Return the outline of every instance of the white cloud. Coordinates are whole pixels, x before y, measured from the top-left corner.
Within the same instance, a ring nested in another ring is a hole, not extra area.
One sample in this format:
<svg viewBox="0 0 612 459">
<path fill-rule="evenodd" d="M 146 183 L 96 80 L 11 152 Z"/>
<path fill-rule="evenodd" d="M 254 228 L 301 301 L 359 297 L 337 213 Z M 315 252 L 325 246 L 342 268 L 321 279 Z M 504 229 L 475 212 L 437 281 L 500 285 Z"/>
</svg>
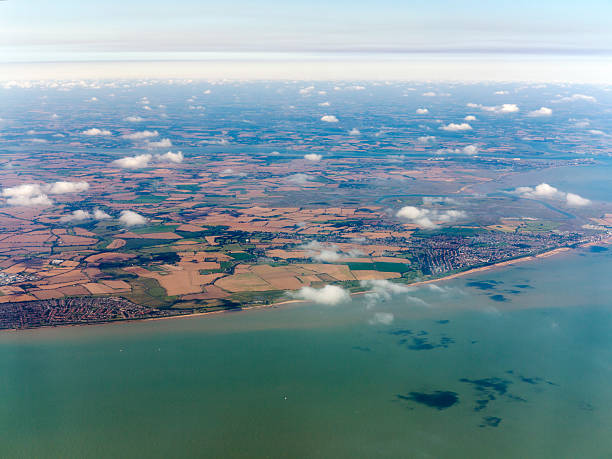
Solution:
<svg viewBox="0 0 612 459">
<path fill-rule="evenodd" d="M 168 148 L 172 147 L 172 143 L 169 138 L 164 138 L 159 141 L 147 142 L 147 147 L 150 148 Z"/>
<path fill-rule="evenodd" d="M 540 197 L 554 199 L 559 199 L 564 197 L 564 193 L 560 191 L 556 188 L 546 183 L 541 183 L 534 188 L 530 187 L 518 187 L 514 192 L 521 195 L 525 197 L 533 197 L 537 198 Z"/>
<path fill-rule="evenodd" d="M 124 118 L 125 121 L 130 122 L 141 122 L 145 119 L 139 116 L 128 116 Z"/>
<path fill-rule="evenodd" d="M 313 176 L 301 173 L 297 173 L 292 175 L 287 178 L 287 181 L 299 185 L 305 185 L 310 183 L 313 178 Z"/>
<path fill-rule="evenodd" d="M 580 101 L 591 102 L 593 103 L 597 101 L 595 97 L 587 95 L 581 94 L 574 94 L 571 96 L 561 97 L 557 99 L 556 99 L 552 101 L 556 103 L 565 102 L 571 102 Z"/>
<path fill-rule="evenodd" d="M 290 295 L 296 298 L 314 302 L 315 303 L 329 305 L 336 305 L 341 303 L 348 302 L 351 300 L 349 293 L 341 287 L 332 285 L 327 285 L 320 289 L 316 289 L 311 287 L 302 287 L 299 291 L 290 293 Z"/>
<path fill-rule="evenodd" d="M 471 144 L 473 145 L 468 145 L 464 147 L 459 148 L 455 148 L 443 149 L 437 151 L 436 154 L 463 154 L 473 156 L 471 155 L 476 155 L 479 151 L 479 146 Z"/>
<path fill-rule="evenodd" d="M 331 263 L 341 260 L 343 257 L 343 255 L 333 249 L 323 249 L 318 253 L 312 256 L 313 260 Z"/>
<path fill-rule="evenodd" d="M 419 208 L 412 206 L 405 206 L 398 210 L 396 214 L 397 217 L 404 219 L 422 228 L 431 229 L 436 228 L 438 224 L 451 223 L 466 217 L 467 215 L 464 211 L 456 210 L 451 210 L 441 211 L 433 209 Z"/>
<path fill-rule="evenodd" d="M 378 295 L 383 299 L 389 299 L 393 295 L 411 292 L 414 291 L 414 288 L 403 284 L 395 283 L 385 279 L 377 279 L 373 280 L 364 280 L 360 282 L 361 286 L 369 289 L 374 293 Z"/>
<path fill-rule="evenodd" d="M 385 280 L 380 279 L 378 280 L 369 280 L 361 281 L 360 285 L 370 290 L 364 295 L 367 302 L 367 308 L 370 309 L 376 306 L 378 304 L 390 300 L 393 296 L 402 295 L 405 300 L 421 306 L 429 306 L 425 301 L 417 297 L 410 295 L 410 293 L 415 291 L 415 288 L 410 286 Z"/>
<path fill-rule="evenodd" d="M 83 181 L 77 182 L 59 181 L 54 183 L 49 187 L 48 192 L 51 194 L 59 194 L 76 193 L 85 191 L 89 189 L 89 184 Z"/>
<path fill-rule="evenodd" d="M 75 210 L 70 214 L 66 216 L 64 216 L 60 218 L 60 222 L 64 222 L 83 221 L 91 219 L 91 215 L 89 212 L 79 209 L 80 210 Z"/>
<path fill-rule="evenodd" d="M 450 123 L 447 125 L 441 126 L 439 129 L 452 132 L 466 131 L 472 129 L 471 125 L 467 123 Z"/>
<path fill-rule="evenodd" d="M 544 117 L 551 116 L 553 111 L 549 108 L 545 107 L 540 107 L 542 108 L 529 112 L 527 116 L 532 117 Z"/>
<path fill-rule="evenodd" d="M 111 217 L 110 215 L 102 210 L 99 209 L 95 209 L 93 215 L 95 219 L 100 220 L 110 219 Z"/>
<path fill-rule="evenodd" d="M 178 153 L 173 153 L 172 151 L 168 151 L 167 153 L 161 155 L 157 155 L 157 157 L 156 157 L 158 161 L 167 162 L 178 163 L 182 163 L 184 159 L 184 157 L 181 151 L 176 152 Z"/>
<path fill-rule="evenodd" d="M 608 137 L 608 134 L 601 130 L 591 129 L 593 130 L 588 130 L 589 133 L 594 135 L 605 136 L 603 137 Z"/>
<path fill-rule="evenodd" d="M 477 118 L 475 116 L 471 115 L 467 115 L 464 119 L 466 121 L 476 121 Z"/>
<path fill-rule="evenodd" d="M 471 108 L 478 108 L 484 111 L 486 111 L 501 114 L 511 113 L 515 113 L 519 111 L 519 107 L 515 104 L 504 104 L 496 106 L 485 106 L 481 104 L 469 103 L 466 105 Z"/>
<path fill-rule="evenodd" d="M 301 246 L 301 248 L 306 249 L 309 257 L 317 261 L 329 263 L 333 263 L 340 260 L 346 256 L 340 253 L 335 245 L 331 244 L 323 244 L 317 241 L 310 241 L 309 243 Z"/>
<path fill-rule="evenodd" d="M 145 217 L 135 212 L 128 210 L 123 210 L 120 215 L 119 220 L 122 224 L 128 227 L 137 226 L 146 224 L 147 220 Z"/>
<path fill-rule="evenodd" d="M 419 108 L 417 109 L 416 110 L 416 114 L 420 114 L 421 115 L 430 113 L 428 112 L 430 111 L 426 108 Z"/>
<path fill-rule="evenodd" d="M 307 95 L 314 91 L 315 87 L 313 86 L 309 86 L 304 88 L 303 88 L 299 90 L 299 93 L 302 95 Z"/>
<path fill-rule="evenodd" d="M 8 204 L 15 206 L 35 206 L 46 207 L 52 205 L 52 201 L 48 197 L 42 190 L 40 185 L 36 184 L 23 184 L 12 187 L 4 188 L 2 191 L 2 196 L 6 198 Z"/>
<path fill-rule="evenodd" d="M 589 126 L 590 126 L 590 121 L 586 120 L 579 120 L 571 119 L 568 121 L 574 121 L 574 126 L 578 128 L 585 128 Z"/>
<path fill-rule="evenodd" d="M 140 131 L 129 134 L 128 134 L 123 135 L 123 139 L 124 138 L 131 140 L 141 140 L 156 137 L 159 135 L 158 131 L 154 131 L 144 130 L 145 131 Z"/>
<path fill-rule="evenodd" d="M 51 184 L 46 184 L 42 185 L 36 184 L 24 184 L 2 189 L 2 196 L 6 198 L 8 204 L 16 206 L 38 206 L 45 207 L 53 204 L 52 200 L 48 197 L 48 194 L 58 194 L 75 193 L 85 191 L 89 188 L 88 182 L 72 182 L 61 181 Z"/>
<path fill-rule="evenodd" d="M 448 197 L 437 197 L 424 196 L 422 199 L 424 205 L 445 204 L 449 204 L 454 205 L 458 204 L 458 201 L 452 198 Z"/>
<path fill-rule="evenodd" d="M 479 147 L 476 145 L 468 145 L 464 147 L 463 146 L 462 151 L 463 153 L 469 155 L 476 155 L 479 151 Z"/>
<path fill-rule="evenodd" d="M 326 102 L 328 101 L 324 102 L 318 103 L 318 105 L 323 107 L 327 107 L 331 105 L 330 102 Z"/>
<path fill-rule="evenodd" d="M 121 158 L 113 161 L 112 164 L 122 168 L 129 169 L 135 169 L 148 167 L 149 164 L 152 159 L 152 154 L 140 154 L 142 155 L 130 156 Z"/>
<path fill-rule="evenodd" d="M 334 115 L 325 115 L 320 118 L 321 121 L 331 123 L 335 123 L 339 122 L 338 118 Z"/>
<path fill-rule="evenodd" d="M 109 136 L 113 134 L 109 131 L 110 130 L 95 128 L 91 128 L 81 132 L 83 133 L 81 134 L 88 136 Z"/>
<path fill-rule="evenodd" d="M 495 91 L 494 94 L 497 95 L 505 95 L 509 94 L 509 92 L 505 90 L 498 90 L 500 91 Z"/>
<path fill-rule="evenodd" d="M 514 190 L 513 193 L 528 198 L 538 198 L 551 199 L 565 201 L 568 206 L 575 207 L 590 205 L 591 201 L 576 194 L 563 192 L 552 186 L 546 183 L 542 183 L 534 187 L 519 187 Z"/>
<path fill-rule="evenodd" d="M 566 204 L 572 207 L 579 207 L 589 205 L 591 204 L 591 201 L 576 194 L 567 192 L 566 197 Z"/>
<path fill-rule="evenodd" d="M 348 133 L 349 135 L 354 136 L 359 136 L 361 133 L 359 129 L 355 128 L 352 128 Z"/>
<path fill-rule="evenodd" d="M 313 153 L 308 154 L 304 155 L 304 159 L 310 161 L 316 162 L 321 160 L 322 159 L 322 155 Z"/>
<path fill-rule="evenodd" d="M 220 172 L 220 176 L 227 177 L 227 176 L 240 177 L 246 177 L 248 173 L 243 172 L 239 172 L 231 168 L 226 168 Z"/>
<path fill-rule="evenodd" d="M 390 325 L 392 324 L 394 320 L 394 316 L 392 313 L 382 312 L 376 312 L 373 317 L 369 322 L 373 325 L 379 324 L 386 325 Z"/>
<path fill-rule="evenodd" d="M 417 141 L 420 143 L 424 144 L 428 143 L 433 142 L 437 139 L 436 138 L 435 136 L 420 136 L 422 137 L 418 137 Z"/>
<path fill-rule="evenodd" d="M 435 97 L 437 94 L 435 92 L 429 91 L 430 92 L 426 92 L 422 94 L 422 96 L 429 97 Z"/>
</svg>

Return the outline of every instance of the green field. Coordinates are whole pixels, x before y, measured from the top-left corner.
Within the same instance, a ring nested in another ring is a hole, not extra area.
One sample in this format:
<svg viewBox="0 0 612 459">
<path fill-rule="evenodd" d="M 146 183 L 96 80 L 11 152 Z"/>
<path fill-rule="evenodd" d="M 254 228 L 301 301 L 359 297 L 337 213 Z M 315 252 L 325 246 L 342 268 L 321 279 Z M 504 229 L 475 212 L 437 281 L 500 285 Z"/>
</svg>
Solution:
<svg viewBox="0 0 612 459">
<path fill-rule="evenodd" d="M 363 262 L 357 262 L 353 263 L 347 263 L 350 270 L 367 270 L 383 272 L 394 272 L 403 273 L 411 270 L 410 264 L 404 263 L 382 262 L 375 262 L 371 263 Z"/>
</svg>

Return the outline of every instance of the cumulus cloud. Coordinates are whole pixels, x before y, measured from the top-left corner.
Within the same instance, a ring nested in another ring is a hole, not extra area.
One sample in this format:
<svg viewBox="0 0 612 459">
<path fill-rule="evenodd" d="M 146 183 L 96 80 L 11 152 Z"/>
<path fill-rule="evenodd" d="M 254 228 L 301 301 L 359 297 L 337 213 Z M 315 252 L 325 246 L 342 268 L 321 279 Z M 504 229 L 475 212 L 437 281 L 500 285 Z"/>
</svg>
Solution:
<svg viewBox="0 0 612 459">
<path fill-rule="evenodd" d="M 123 210 L 120 215 L 119 220 L 123 225 L 129 227 L 142 225 L 146 224 L 147 220 L 145 217 L 135 212 L 128 210 Z"/>
<path fill-rule="evenodd" d="M 231 168 L 226 168 L 220 172 L 220 176 L 225 177 L 245 177 L 248 175 L 244 172 L 240 172 L 235 170 Z"/>
<path fill-rule="evenodd" d="M 424 306 L 429 306 L 426 302 L 419 298 L 409 294 L 416 290 L 415 288 L 402 284 L 397 283 L 384 279 L 379 279 L 375 280 L 365 280 L 360 282 L 361 286 L 368 289 L 368 292 L 364 295 L 367 302 L 367 306 L 370 310 L 379 303 L 390 300 L 394 296 L 403 295 L 406 299 L 412 303 Z"/>
<path fill-rule="evenodd" d="M 168 138 L 164 138 L 158 141 L 153 141 L 147 142 L 147 148 L 168 148 L 172 146 L 172 142 Z"/>
<path fill-rule="evenodd" d="M 464 120 L 467 121 L 476 121 L 476 117 L 472 115 L 468 115 L 466 116 L 465 116 Z"/>
<path fill-rule="evenodd" d="M 50 185 L 48 192 L 51 194 L 62 194 L 82 192 L 88 190 L 89 186 L 88 182 L 82 181 L 78 182 L 59 181 Z"/>
<path fill-rule="evenodd" d="M 301 88 L 298 92 L 302 95 L 307 95 L 314 91 L 315 87 L 313 86 L 307 86 L 309 87 Z"/>
<path fill-rule="evenodd" d="M 379 324 L 384 325 L 390 325 L 392 324 L 394 320 L 394 316 L 392 313 L 384 312 L 376 312 L 373 317 L 374 318 L 370 319 L 369 323 L 373 325 Z"/>
<path fill-rule="evenodd" d="M 577 207 L 586 206 L 591 204 L 591 201 L 576 194 L 567 192 L 566 197 L 566 204 L 572 207 Z"/>
<path fill-rule="evenodd" d="M 574 126 L 578 128 L 585 128 L 591 125 L 589 120 L 581 120 L 571 119 L 568 121 L 573 122 L 574 122 Z"/>
<path fill-rule="evenodd" d="M 128 134 L 123 135 L 122 137 L 126 139 L 133 140 L 142 140 L 154 137 L 156 137 L 159 135 L 158 131 L 154 131 L 144 130 L 145 131 L 140 131 Z"/>
<path fill-rule="evenodd" d="M 92 218 L 91 214 L 87 211 L 86 211 L 79 209 L 80 210 L 75 210 L 70 214 L 66 216 L 64 216 L 60 218 L 60 222 L 78 222 L 88 220 Z"/>
<path fill-rule="evenodd" d="M 462 148 L 462 153 L 469 155 L 474 155 L 478 153 L 479 151 L 479 147 L 476 145 L 468 145 Z"/>
<path fill-rule="evenodd" d="M 309 154 L 304 155 L 304 159 L 310 161 L 316 162 L 321 160 L 322 159 L 322 155 L 313 153 Z"/>
<path fill-rule="evenodd" d="M 111 163 L 121 168 L 130 169 L 135 169 L 148 167 L 152 159 L 152 154 L 140 154 L 142 155 L 130 156 L 121 158 L 114 161 Z"/>
<path fill-rule="evenodd" d="M 471 144 L 473 145 L 469 145 L 459 148 L 454 148 L 442 150 L 438 150 L 437 153 L 440 154 L 450 154 L 448 153 L 457 154 L 463 154 L 472 156 L 477 154 L 479 151 L 479 147 L 476 145 Z"/>
<path fill-rule="evenodd" d="M 495 95 L 505 95 L 509 94 L 509 92 L 505 90 L 499 90 L 494 92 Z"/>
<path fill-rule="evenodd" d="M 112 135 L 111 131 L 104 129 L 94 128 L 93 128 L 85 130 L 80 133 L 87 136 L 110 136 Z"/>
<path fill-rule="evenodd" d="M 93 213 L 93 217 L 98 220 L 102 220 L 109 219 L 112 217 L 109 214 L 102 210 L 96 208 Z"/>
<path fill-rule="evenodd" d="M 2 196 L 6 198 L 8 204 L 16 206 L 31 206 L 48 207 L 54 203 L 48 196 L 48 194 L 60 194 L 75 193 L 85 191 L 90 188 L 88 182 L 72 182 L 60 181 L 52 184 L 24 184 L 2 189 Z"/>
<path fill-rule="evenodd" d="M 434 209 L 420 208 L 412 206 L 405 206 L 398 210 L 396 214 L 397 217 L 404 219 L 422 228 L 429 229 L 436 228 L 438 224 L 451 223 L 457 221 L 466 217 L 467 215 L 464 211 L 456 210 L 449 210 L 441 211 Z"/>
<path fill-rule="evenodd" d="M 428 112 L 430 111 L 426 108 L 419 108 L 417 109 L 416 110 L 416 114 L 420 114 L 421 115 L 430 113 Z"/>
<path fill-rule="evenodd" d="M 310 301 L 319 304 L 331 305 L 331 306 L 350 301 L 351 298 L 348 292 L 344 289 L 338 286 L 331 285 L 327 285 L 320 289 L 316 289 L 311 287 L 305 286 L 296 292 L 292 292 L 289 294 L 295 298 Z"/>
<path fill-rule="evenodd" d="M 589 132 L 588 133 L 595 135 L 607 137 L 609 137 L 609 135 L 603 131 L 602 130 L 592 129 L 587 131 Z"/>
<path fill-rule="evenodd" d="M 422 94 L 422 96 L 429 97 L 435 97 L 437 94 L 435 92 L 431 91 L 427 92 L 426 92 Z"/>
<path fill-rule="evenodd" d="M 370 293 L 378 295 L 382 299 L 388 300 L 393 295 L 411 292 L 415 289 L 403 284 L 395 283 L 385 279 L 376 279 L 374 280 L 364 280 L 360 282 L 360 286 L 367 288 L 373 292 Z"/>
<path fill-rule="evenodd" d="M 325 115 L 320 118 L 321 121 L 331 123 L 335 123 L 339 122 L 338 118 L 334 115 Z"/>
<path fill-rule="evenodd" d="M 125 121 L 130 122 L 141 122 L 145 119 L 139 116 L 128 116 L 124 118 Z"/>
<path fill-rule="evenodd" d="M 156 159 L 159 161 L 164 162 L 178 163 L 182 163 L 184 159 L 184 157 L 181 151 L 174 153 L 172 151 L 168 151 L 167 153 L 161 155 L 157 155 Z"/>
<path fill-rule="evenodd" d="M 318 106 L 327 107 L 331 105 L 330 102 L 326 101 L 324 102 L 318 103 Z"/>
<path fill-rule="evenodd" d="M 294 184 L 301 185 L 305 185 L 311 183 L 311 181 L 314 177 L 313 176 L 301 173 L 297 173 L 288 177 L 287 180 L 288 181 Z"/>
<path fill-rule="evenodd" d="M 359 136 L 361 133 L 359 129 L 355 128 L 352 128 L 348 133 L 349 135 L 354 136 Z"/>
<path fill-rule="evenodd" d="M 424 196 L 422 199 L 424 205 L 443 204 L 449 204 L 454 205 L 458 204 L 458 201 L 452 198 L 448 197 L 436 197 Z"/>
<path fill-rule="evenodd" d="M 356 250 L 350 250 L 346 253 L 342 253 L 335 244 L 324 244 L 317 241 L 312 241 L 299 247 L 307 250 L 307 255 L 311 258 L 317 261 L 331 263 L 348 258 L 363 256 L 363 252 Z"/>
<path fill-rule="evenodd" d="M 2 196 L 5 197 L 9 205 L 18 206 L 45 207 L 52 205 L 52 202 L 47 195 L 43 191 L 40 185 L 36 184 L 24 184 L 2 189 Z"/>
<path fill-rule="evenodd" d="M 441 126 L 439 129 L 451 132 L 455 132 L 471 130 L 472 128 L 470 124 L 468 123 L 449 123 L 449 124 Z"/>
<path fill-rule="evenodd" d="M 587 95 L 581 94 L 574 94 L 571 96 L 559 97 L 559 98 L 552 101 L 552 102 L 556 103 L 567 102 L 571 102 L 580 101 L 591 102 L 593 103 L 597 101 L 595 97 Z"/>
<path fill-rule="evenodd" d="M 437 139 L 436 138 L 435 136 L 422 136 L 418 137 L 417 141 L 422 144 L 426 144 L 432 142 L 433 142 Z"/>
<path fill-rule="evenodd" d="M 532 111 L 530 111 L 527 116 L 532 117 L 544 117 L 551 116 L 553 111 L 549 108 L 545 107 L 540 107 L 542 108 Z"/>
<path fill-rule="evenodd" d="M 576 194 L 564 192 L 546 183 L 542 183 L 534 187 L 519 187 L 514 190 L 513 193 L 528 198 L 539 198 L 563 201 L 569 206 L 574 207 L 580 207 L 590 205 L 591 201 Z"/>
<path fill-rule="evenodd" d="M 505 104 L 494 106 L 486 106 L 481 104 L 469 103 L 466 105 L 471 108 L 478 108 L 482 110 L 499 114 L 514 113 L 518 112 L 521 109 L 515 104 Z"/>
<path fill-rule="evenodd" d="M 327 262 L 328 263 L 332 263 L 340 260 L 344 257 L 339 252 L 332 248 L 327 249 L 323 249 L 319 252 L 313 255 L 312 258 L 317 261 Z"/>
</svg>

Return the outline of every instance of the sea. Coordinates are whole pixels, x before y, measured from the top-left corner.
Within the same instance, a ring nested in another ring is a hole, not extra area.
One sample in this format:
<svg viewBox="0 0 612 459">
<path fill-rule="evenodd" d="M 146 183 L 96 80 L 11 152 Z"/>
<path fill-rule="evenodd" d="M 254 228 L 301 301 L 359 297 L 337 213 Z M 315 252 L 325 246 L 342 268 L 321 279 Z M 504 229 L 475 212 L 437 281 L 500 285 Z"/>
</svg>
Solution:
<svg viewBox="0 0 612 459">
<path fill-rule="evenodd" d="M 612 458 L 612 248 L 590 247 L 423 286 L 393 295 L 383 292 L 353 297 L 352 301 L 334 306 L 295 302 L 263 309 L 173 319 L 0 332 L 0 457 L 52 457 L 63 458 L 136 457 L 285 458 L 464 458 Z"/>
</svg>

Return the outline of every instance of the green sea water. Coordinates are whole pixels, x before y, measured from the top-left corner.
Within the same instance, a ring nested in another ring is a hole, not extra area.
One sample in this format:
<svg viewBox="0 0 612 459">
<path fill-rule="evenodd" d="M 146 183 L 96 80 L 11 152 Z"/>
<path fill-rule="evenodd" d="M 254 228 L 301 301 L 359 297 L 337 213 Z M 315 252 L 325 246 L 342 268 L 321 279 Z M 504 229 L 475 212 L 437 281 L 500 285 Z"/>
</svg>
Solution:
<svg viewBox="0 0 612 459">
<path fill-rule="evenodd" d="M 612 250 L 595 253 L 585 250 L 465 277 L 388 298 L 354 298 L 352 302 L 334 307 L 306 304 L 193 318 L 0 333 L 0 457 L 189 457 L 350 458 L 392 457 L 541 458 L 612 457 Z M 438 391 L 454 393 L 457 401 L 449 407 L 427 405 L 417 396 Z"/>
</svg>

